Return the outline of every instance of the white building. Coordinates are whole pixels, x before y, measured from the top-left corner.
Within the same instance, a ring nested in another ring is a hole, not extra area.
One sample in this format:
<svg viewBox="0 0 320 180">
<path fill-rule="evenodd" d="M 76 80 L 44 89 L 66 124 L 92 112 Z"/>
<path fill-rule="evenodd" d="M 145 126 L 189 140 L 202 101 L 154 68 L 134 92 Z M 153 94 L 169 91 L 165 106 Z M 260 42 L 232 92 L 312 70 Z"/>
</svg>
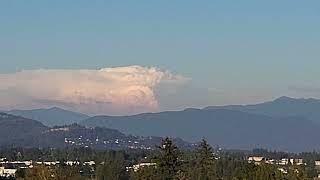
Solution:
<svg viewBox="0 0 320 180">
<path fill-rule="evenodd" d="M 265 158 L 261 156 L 250 156 L 252 157 L 248 157 L 248 161 L 251 162 L 260 162 L 264 160 L 265 160 Z"/>
<path fill-rule="evenodd" d="M 59 161 L 46 161 L 42 162 L 38 161 L 38 162 L 35 163 L 39 165 L 40 165 L 44 164 L 42 165 L 50 166 L 54 166 L 60 163 Z"/>
<path fill-rule="evenodd" d="M 248 161 L 249 163 L 253 163 L 257 165 L 260 165 L 264 160 L 265 162 L 265 158 L 261 156 L 250 156 L 252 157 L 248 157 Z"/>
<path fill-rule="evenodd" d="M 5 169 L 4 167 L 0 167 L 0 176 L 5 177 L 11 177 L 9 176 L 14 177 L 17 170 L 18 169 Z"/>
<path fill-rule="evenodd" d="M 84 162 L 83 165 L 86 165 L 91 166 L 95 165 L 95 162 L 93 161 L 87 161 L 89 162 Z"/>
<path fill-rule="evenodd" d="M 8 162 L 8 163 L 20 166 L 24 166 L 22 165 L 29 167 L 27 166 L 31 166 L 33 163 L 31 160 L 29 161 L 16 161 Z"/>
<path fill-rule="evenodd" d="M 139 164 L 134 165 L 131 167 L 126 167 L 127 171 L 130 171 L 128 170 L 133 169 L 134 171 L 135 172 L 136 172 L 141 168 L 143 167 L 156 166 L 156 163 L 141 163 Z"/>
<path fill-rule="evenodd" d="M 305 163 L 304 164 L 303 159 L 290 159 L 290 163 L 293 165 L 304 165 Z"/>
<path fill-rule="evenodd" d="M 274 159 L 270 159 L 265 162 L 268 164 L 275 164 L 276 162 L 276 160 Z"/>
<path fill-rule="evenodd" d="M 285 169 L 283 168 L 279 168 L 277 169 L 283 173 L 283 174 L 287 174 L 289 172 Z"/>
<path fill-rule="evenodd" d="M 66 165 L 73 166 L 80 165 L 80 162 L 78 161 L 66 161 L 65 163 Z"/>
<path fill-rule="evenodd" d="M 290 159 L 285 158 L 281 159 L 278 163 L 278 165 L 288 165 L 289 164 L 289 160 Z"/>
</svg>

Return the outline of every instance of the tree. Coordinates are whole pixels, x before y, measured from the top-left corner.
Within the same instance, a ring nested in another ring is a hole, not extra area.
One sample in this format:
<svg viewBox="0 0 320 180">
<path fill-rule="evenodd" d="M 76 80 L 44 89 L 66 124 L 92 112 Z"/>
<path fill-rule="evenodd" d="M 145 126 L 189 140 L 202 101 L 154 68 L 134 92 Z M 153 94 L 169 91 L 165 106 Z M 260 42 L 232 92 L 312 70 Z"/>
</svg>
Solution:
<svg viewBox="0 0 320 180">
<path fill-rule="evenodd" d="M 101 165 L 98 166 L 97 169 L 96 175 L 98 180 L 110 180 L 108 179 L 116 180 L 127 179 L 127 173 L 125 167 L 126 167 L 124 153 L 120 151 L 118 152 L 112 151 L 108 153 L 107 153 L 105 158 Z"/>
<path fill-rule="evenodd" d="M 46 180 L 53 179 L 53 174 L 49 168 L 50 167 L 47 167 L 43 165 L 39 166 L 38 166 L 31 169 L 29 169 L 26 171 L 25 178 L 23 179 L 28 180 Z"/>
<path fill-rule="evenodd" d="M 53 171 L 53 176 L 52 174 L 53 179 L 58 180 L 80 180 L 85 178 L 82 178 L 79 172 L 80 169 L 79 166 L 69 166 L 63 165 L 61 166 L 51 167 Z"/>
<path fill-rule="evenodd" d="M 178 172 L 181 171 L 181 159 L 180 161 L 181 154 L 179 150 L 176 145 L 173 144 L 172 140 L 167 137 L 161 141 L 161 146 L 159 147 L 160 151 L 159 157 L 157 159 L 157 168 L 159 175 L 162 179 L 169 180 L 174 179 Z"/>
<path fill-rule="evenodd" d="M 130 172 L 130 180 L 158 180 L 159 178 L 158 176 L 157 178 L 156 168 L 152 166 L 148 167 L 144 167 L 138 168 L 140 169 L 136 171 L 132 170 Z"/>
<path fill-rule="evenodd" d="M 63 166 L 65 165 L 59 166 L 50 166 L 41 165 L 31 168 L 27 169 L 24 176 L 18 176 L 17 174 L 17 179 L 32 180 L 80 180 L 82 179 L 79 173 L 79 167 L 75 166 Z"/>
<path fill-rule="evenodd" d="M 211 180 L 216 179 L 215 156 L 214 158 L 214 156 L 212 148 L 207 142 L 205 139 L 202 139 L 202 140 L 197 149 L 196 150 L 196 161 L 195 166 L 196 164 L 194 176 L 195 175 L 197 176 L 194 178 L 201 180 Z"/>
</svg>

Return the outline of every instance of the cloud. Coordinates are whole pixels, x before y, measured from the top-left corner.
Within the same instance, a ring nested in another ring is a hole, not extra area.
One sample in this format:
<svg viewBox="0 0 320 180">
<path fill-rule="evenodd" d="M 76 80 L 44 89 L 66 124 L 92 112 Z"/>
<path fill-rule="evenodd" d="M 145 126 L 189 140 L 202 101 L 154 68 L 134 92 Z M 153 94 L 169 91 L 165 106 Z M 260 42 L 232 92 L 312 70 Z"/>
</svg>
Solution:
<svg viewBox="0 0 320 180">
<path fill-rule="evenodd" d="M 133 114 L 142 112 L 159 111 L 159 102 L 155 93 L 157 88 L 165 87 L 160 93 L 164 95 L 187 83 L 189 79 L 182 76 L 173 74 L 155 67 L 128 66 L 126 67 L 119 67 L 105 68 L 97 70 L 90 70 L 86 69 L 76 70 L 51 69 L 26 70 L 10 74 L 0 74 L 0 99 L 1 97 L 0 107 L 7 109 L 23 109 L 42 108 L 56 106 L 91 114 L 108 114 L 112 115 Z"/>
</svg>

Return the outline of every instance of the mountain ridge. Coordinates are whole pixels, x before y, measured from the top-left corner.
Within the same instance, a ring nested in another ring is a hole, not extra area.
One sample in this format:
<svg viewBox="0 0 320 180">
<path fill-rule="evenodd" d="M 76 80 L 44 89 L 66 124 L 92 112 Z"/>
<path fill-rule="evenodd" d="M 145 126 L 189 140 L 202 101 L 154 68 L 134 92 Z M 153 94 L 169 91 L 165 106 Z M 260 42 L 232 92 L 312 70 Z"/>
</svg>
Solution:
<svg viewBox="0 0 320 180">
<path fill-rule="evenodd" d="M 95 116 L 81 122 L 79 124 L 89 127 L 106 127 L 116 129 L 131 134 L 137 134 L 145 136 L 151 135 L 160 136 L 168 136 L 179 137 L 188 141 L 193 142 L 205 137 L 210 144 L 232 149 L 251 149 L 260 144 L 266 148 L 279 150 L 300 151 L 320 149 L 320 144 L 317 139 L 320 135 L 318 131 L 319 126 L 310 120 L 301 117 L 277 118 L 269 116 L 224 109 L 217 109 L 205 110 L 170 111 L 157 113 L 149 113 L 123 117 L 115 116 Z"/>
<path fill-rule="evenodd" d="M 238 111 L 269 116 L 278 118 L 291 117 L 303 117 L 319 124 L 320 124 L 320 100 L 313 98 L 294 98 L 283 96 L 274 100 L 256 104 L 242 105 L 238 105 L 216 106 L 209 106 L 203 109 L 205 110 L 216 109 L 221 109 L 238 110 Z"/>
<path fill-rule="evenodd" d="M 144 136 L 139 136 L 127 135 L 115 129 L 105 128 L 101 127 L 89 128 L 76 124 L 62 126 L 48 127 L 38 121 L 0 112 L 0 147 L 6 147 L 10 146 L 32 148 L 36 147 L 39 148 L 45 148 L 49 147 L 51 148 L 80 147 L 88 147 L 98 149 L 154 149 L 161 141 L 162 137 L 152 136 L 142 137 Z M 181 148 L 192 148 L 192 144 L 179 138 L 172 138 Z"/>
<path fill-rule="evenodd" d="M 250 149 L 262 146 L 269 149 L 295 151 L 320 150 L 320 143 L 317 142 L 317 137 L 320 137 L 320 132 L 317 130 L 320 129 L 320 100 L 312 98 L 300 98 L 300 99 L 283 96 L 272 101 L 251 105 L 210 106 L 202 109 L 190 108 L 180 111 L 170 111 L 150 113 L 144 113 L 128 116 L 106 116 L 108 115 L 88 117 L 82 120 L 77 120 L 80 125 L 90 128 L 101 127 L 116 129 L 126 134 L 132 134 L 138 136 L 157 136 L 161 137 L 166 136 L 179 137 L 190 142 L 196 142 L 205 136 L 211 144 L 233 149 Z M 61 110 L 58 108 L 51 108 L 51 110 Z"/>
<path fill-rule="evenodd" d="M 16 110 L 5 111 L 5 114 L 6 113 L 23 117 L 31 119 L 36 120 L 44 124 L 44 125 L 52 127 L 53 126 L 69 125 L 71 124 L 80 122 L 82 120 L 89 118 L 90 116 L 80 113 L 67 110 L 57 107 L 54 107 L 46 109 L 41 109 L 21 110 Z"/>
</svg>

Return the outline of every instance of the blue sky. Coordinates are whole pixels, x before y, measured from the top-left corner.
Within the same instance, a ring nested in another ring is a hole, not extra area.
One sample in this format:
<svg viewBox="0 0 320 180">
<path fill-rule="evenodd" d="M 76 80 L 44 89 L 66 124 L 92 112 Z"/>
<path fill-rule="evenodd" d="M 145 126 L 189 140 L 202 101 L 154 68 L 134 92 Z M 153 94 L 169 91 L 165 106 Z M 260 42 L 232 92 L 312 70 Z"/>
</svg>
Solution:
<svg viewBox="0 0 320 180">
<path fill-rule="evenodd" d="M 301 97 L 320 97 L 319 87 L 320 23 L 320 1 L 316 0 L 303 1 L 287 0 L 278 0 L 260 1 L 252 0 L 232 1 L 227 0 L 219 1 L 211 0 L 203 1 L 173 0 L 153 1 L 149 0 L 133 1 L 97 1 L 33 0 L 25 1 L 3 0 L 0 5 L 0 73 L 12 73 L 24 69 L 37 69 L 41 68 L 58 69 L 87 69 L 131 65 L 154 66 L 188 77 L 192 79 L 192 89 L 196 91 L 209 91 L 208 98 L 201 98 L 210 101 L 198 105 L 213 104 L 245 103 L 271 99 L 278 96 L 287 95 Z"/>
</svg>

